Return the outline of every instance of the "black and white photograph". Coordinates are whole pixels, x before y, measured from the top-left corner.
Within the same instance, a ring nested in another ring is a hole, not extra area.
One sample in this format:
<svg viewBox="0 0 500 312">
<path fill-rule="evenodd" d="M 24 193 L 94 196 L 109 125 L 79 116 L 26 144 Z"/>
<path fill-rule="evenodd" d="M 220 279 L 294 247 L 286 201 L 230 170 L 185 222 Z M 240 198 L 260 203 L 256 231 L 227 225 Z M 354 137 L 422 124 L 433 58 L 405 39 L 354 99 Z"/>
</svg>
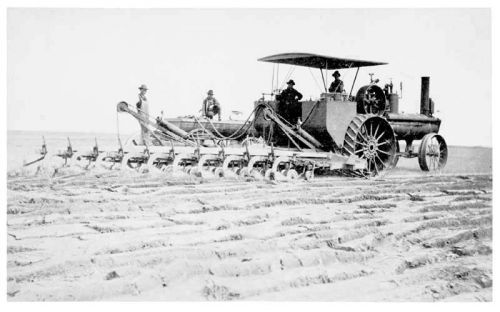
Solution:
<svg viewBox="0 0 500 312">
<path fill-rule="evenodd" d="M 5 168 L 6 302 L 78 301 L 201 302 L 211 301 L 280 302 L 493 302 L 493 135 L 492 34 L 492 8 L 431 8 L 237 7 L 40 7 L 6 6 L 6 51 Z"/>
</svg>

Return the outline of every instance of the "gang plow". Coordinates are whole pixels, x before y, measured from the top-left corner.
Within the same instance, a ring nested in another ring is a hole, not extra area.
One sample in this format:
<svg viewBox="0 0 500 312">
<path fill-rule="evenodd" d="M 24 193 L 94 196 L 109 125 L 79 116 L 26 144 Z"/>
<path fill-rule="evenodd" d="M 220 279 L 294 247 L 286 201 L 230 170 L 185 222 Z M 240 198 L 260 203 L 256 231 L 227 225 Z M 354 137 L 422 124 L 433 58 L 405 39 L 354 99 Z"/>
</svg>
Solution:
<svg viewBox="0 0 500 312">
<path fill-rule="evenodd" d="M 275 98 L 268 100 L 263 97 L 255 102 L 253 111 L 245 121 L 215 121 L 202 117 L 168 118 L 158 117 L 154 119 L 134 109 L 126 102 L 118 102 L 117 114 L 127 114 L 137 120 L 144 132 L 140 140 L 132 140 L 133 144 L 122 145 L 119 133 L 117 150 L 108 152 L 100 150 L 97 140 L 90 151 L 81 152 L 74 150 L 69 139 L 66 149 L 49 155 L 50 149 L 44 140 L 38 157 L 24 165 L 36 166 L 50 159 L 58 158 L 61 168 L 74 166 L 86 170 L 106 169 L 151 173 L 169 176 L 183 175 L 207 178 L 244 178 L 276 180 L 280 181 L 303 179 L 309 180 L 319 175 L 334 175 L 348 177 L 370 178 L 381 175 L 396 166 L 399 157 L 417 158 L 421 169 L 425 171 L 439 171 L 445 166 L 448 153 L 445 139 L 438 133 L 441 121 L 433 116 L 434 103 L 429 97 L 429 77 L 422 77 L 421 114 L 399 114 L 398 109 L 398 95 L 392 92 L 392 83 L 381 89 L 372 78 L 370 84 L 361 88 L 355 97 L 342 93 L 328 93 L 326 89 L 317 100 L 301 101 L 284 105 Z M 381 65 L 382 63 L 337 58 L 301 53 L 291 53 L 265 57 L 261 61 L 318 68 L 322 70 Z M 413 141 L 421 141 L 419 148 L 413 145 Z M 405 149 L 401 151 L 400 144 L 405 141 Z"/>
<path fill-rule="evenodd" d="M 205 128 L 197 129 L 198 135 L 193 137 L 191 132 L 186 132 L 167 121 L 153 121 L 131 110 L 127 103 L 121 101 L 118 105 L 118 111 L 128 113 L 148 128 L 150 145 L 131 145 L 124 148 L 119 139 L 119 147 L 117 151 L 105 152 L 100 150 L 96 141 L 94 146 L 90 151 L 81 153 L 73 149 L 69 138 L 66 150 L 58 152 L 51 157 L 62 159 L 62 168 L 74 166 L 87 170 L 102 168 L 110 170 L 121 170 L 170 175 L 183 175 L 207 178 L 245 178 L 277 180 L 313 179 L 318 168 L 345 169 L 344 175 L 351 171 L 353 176 L 363 176 L 366 167 L 361 159 L 331 152 L 319 151 L 313 145 L 293 148 L 278 148 L 262 139 L 247 135 L 239 141 L 222 135 L 217 135 Z M 290 135 L 307 144 L 308 140 L 297 134 L 298 132 L 285 126 L 280 119 L 268 106 L 263 105 L 257 107 L 266 112 L 267 118 L 276 119 Z M 46 159 L 48 152 L 47 145 L 44 140 L 40 158 L 24 165 L 31 166 Z M 198 120 L 198 124 L 210 122 Z M 241 123 L 240 127 L 248 127 Z"/>
</svg>

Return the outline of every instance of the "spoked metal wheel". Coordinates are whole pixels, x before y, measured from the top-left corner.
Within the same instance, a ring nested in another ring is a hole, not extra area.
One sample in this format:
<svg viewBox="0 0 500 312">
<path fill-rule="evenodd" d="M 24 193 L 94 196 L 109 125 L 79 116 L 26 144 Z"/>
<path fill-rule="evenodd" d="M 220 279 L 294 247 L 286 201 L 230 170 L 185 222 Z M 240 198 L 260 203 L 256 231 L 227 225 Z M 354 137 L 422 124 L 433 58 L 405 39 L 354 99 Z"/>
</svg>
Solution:
<svg viewBox="0 0 500 312">
<path fill-rule="evenodd" d="M 443 137 L 435 133 L 430 133 L 425 136 L 422 140 L 419 150 L 418 160 L 421 170 L 426 171 L 434 171 L 441 170 L 446 165 L 447 159 L 448 154 L 447 145 Z"/>
<path fill-rule="evenodd" d="M 346 133 L 344 144 L 344 150 L 349 155 L 355 155 L 362 159 L 366 160 L 367 165 L 366 169 L 361 173 L 369 177 L 378 175 L 383 171 L 391 168 L 391 164 L 393 164 L 397 149 L 397 143 L 393 129 L 385 119 L 374 115 L 357 115 L 351 122 Z"/>
<path fill-rule="evenodd" d="M 362 114 L 373 114 L 380 115 L 384 113 L 386 104 L 385 95 L 382 89 L 376 85 L 368 85 L 359 89 L 359 90 L 356 96 L 357 108 L 357 113 Z"/>
</svg>

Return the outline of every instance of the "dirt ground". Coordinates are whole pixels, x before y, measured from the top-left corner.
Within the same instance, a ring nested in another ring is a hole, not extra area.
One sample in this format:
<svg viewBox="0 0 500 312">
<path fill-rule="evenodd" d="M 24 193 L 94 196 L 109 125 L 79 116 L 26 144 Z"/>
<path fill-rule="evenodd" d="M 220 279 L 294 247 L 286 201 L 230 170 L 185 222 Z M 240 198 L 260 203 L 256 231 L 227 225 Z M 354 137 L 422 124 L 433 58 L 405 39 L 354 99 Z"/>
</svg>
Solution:
<svg viewBox="0 0 500 312">
<path fill-rule="evenodd" d="M 7 295 L 9 301 L 98 300 L 310 300 L 333 301 L 492 301 L 492 190 L 491 157 L 487 165 L 482 160 L 467 161 L 464 153 L 450 153 L 449 169 L 443 174 L 427 175 L 416 170 L 415 160 L 400 163 L 401 168 L 383 177 L 372 180 L 332 177 L 296 182 L 269 182 L 238 179 L 208 180 L 197 178 L 176 178 L 159 175 L 117 172 L 90 172 L 49 177 L 13 177 L 8 179 L 7 218 L 8 225 L 7 260 Z M 472 163 L 486 170 L 477 170 Z"/>
</svg>

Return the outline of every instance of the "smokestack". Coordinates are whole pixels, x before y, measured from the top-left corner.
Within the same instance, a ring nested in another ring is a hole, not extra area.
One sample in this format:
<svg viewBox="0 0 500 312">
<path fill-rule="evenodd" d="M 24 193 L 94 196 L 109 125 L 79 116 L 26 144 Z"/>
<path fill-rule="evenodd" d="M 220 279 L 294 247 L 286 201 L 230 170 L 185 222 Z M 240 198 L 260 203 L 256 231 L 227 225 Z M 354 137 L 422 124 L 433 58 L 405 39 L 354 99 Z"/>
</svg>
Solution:
<svg viewBox="0 0 500 312">
<path fill-rule="evenodd" d="M 421 98 L 420 113 L 424 115 L 429 115 L 430 113 L 430 104 L 429 95 L 430 77 L 421 77 Z"/>
</svg>

